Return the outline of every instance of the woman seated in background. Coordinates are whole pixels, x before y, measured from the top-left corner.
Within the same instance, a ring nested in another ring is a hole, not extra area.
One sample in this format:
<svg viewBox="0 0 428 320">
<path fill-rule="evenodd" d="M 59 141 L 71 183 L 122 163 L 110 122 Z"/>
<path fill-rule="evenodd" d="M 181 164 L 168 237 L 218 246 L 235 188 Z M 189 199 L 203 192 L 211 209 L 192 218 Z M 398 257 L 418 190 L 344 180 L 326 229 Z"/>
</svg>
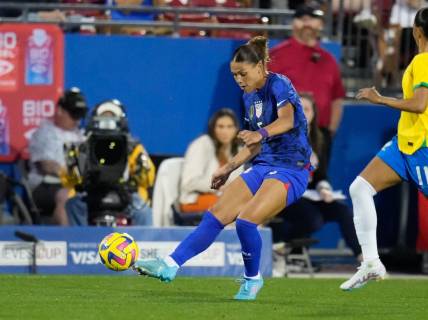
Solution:
<svg viewBox="0 0 428 320">
<path fill-rule="evenodd" d="M 237 135 L 239 128 L 239 124 L 236 114 L 230 109 L 224 108 L 219 110 L 210 118 L 208 126 L 208 133 L 199 137 L 192 142 L 187 149 L 185 155 L 181 179 L 179 196 L 180 212 L 187 213 L 203 212 L 212 206 L 218 199 L 218 190 L 211 189 L 211 184 L 212 174 L 220 167 L 226 163 L 238 152 L 239 146 Z M 242 172 L 242 169 L 237 169 L 231 175 L 228 181 L 231 181 Z"/>
<path fill-rule="evenodd" d="M 347 245 L 352 251 L 356 258 L 360 260 L 361 250 L 357 238 L 353 222 L 353 215 L 350 207 L 345 202 L 341 201 L 341 194 L 334 193 L 331 185 L 327 180 L 327 171 L 328 165 L 323 140 L 323 136 L 316 124 L 317 119 L 316 107 L 313 98 L 310 94 L 300 93 L 301 101 L 303 106 L 303 110 L 308 122 L 310 142 L 313 150 L 311 157 L 311 163 L 315 168 L 309 184 L 308 189 L 299 200 L 283 211 L 283 222 L 280 230 L 274 227 L 274 242 L 283 241 L 287 243 L 293 239 L 309 237 L 314 232 L 319 231 L 326 222 L 338 222 L 341 233 Z"/>
</svg>

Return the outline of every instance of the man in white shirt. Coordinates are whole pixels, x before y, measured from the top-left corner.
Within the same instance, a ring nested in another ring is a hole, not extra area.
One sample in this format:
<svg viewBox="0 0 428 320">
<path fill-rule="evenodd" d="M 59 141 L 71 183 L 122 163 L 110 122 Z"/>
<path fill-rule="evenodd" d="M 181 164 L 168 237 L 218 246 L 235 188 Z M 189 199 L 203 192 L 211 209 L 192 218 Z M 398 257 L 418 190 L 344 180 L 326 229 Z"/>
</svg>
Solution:
<svg viewBox="0 0 428 320">
<path fill-rule="evenodd" d="M 77 144 L 83 141 L 83 136 L 78 127 L 80 121 L 86 114 L 88 108 L 84 97 L 78 88 L 71 88 L 58 100 L 56 112 L 52 120 L 48 120 L 44 121 L 31 137 L 29 146 L 30 156 L 30 165 L 29 182 L 36 205 L 40 209 L 42 217 L 52 217 L 53 223 L 63 225 L 68 224 L 65 208 L 65 203 L 68 197 L 68 190 L 62 187 L 60 179 L 60 172 L 65 167 L 64 144 Z"/>
</svg>

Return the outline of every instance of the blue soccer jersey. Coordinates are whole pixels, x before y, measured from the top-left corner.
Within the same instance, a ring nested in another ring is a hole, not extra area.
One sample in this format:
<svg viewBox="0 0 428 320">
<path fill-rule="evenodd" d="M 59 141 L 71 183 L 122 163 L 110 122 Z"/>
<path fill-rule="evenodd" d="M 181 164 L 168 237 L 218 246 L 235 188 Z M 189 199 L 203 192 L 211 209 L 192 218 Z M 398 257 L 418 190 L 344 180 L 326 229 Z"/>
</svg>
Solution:
<svg viewBox="0 0 428 320">
<path fill-rule="evenodd" d="M 274 73 L 269 73 L 265 85 L 259 90 L 254 91 L 250 93 L 244 93 L 243 97 L 245 108 L 245 117 L 246 125 L 249 130 L 255 131 L 274 122 L 278 117 L 278 109 L 285 106 L 289 103 L 294 106 L 294 127 L 285 133 L 264 139 L 260 153 L 251 161 L 253 165 L 257 164 L 290 168 L 302 168 L 308 165 L 310 161 L 311 148 L 308 139 L 308 132 L 307 123 L 299 97 L 295 89 L 288 78 L 282 75 Z"/>
</svg>

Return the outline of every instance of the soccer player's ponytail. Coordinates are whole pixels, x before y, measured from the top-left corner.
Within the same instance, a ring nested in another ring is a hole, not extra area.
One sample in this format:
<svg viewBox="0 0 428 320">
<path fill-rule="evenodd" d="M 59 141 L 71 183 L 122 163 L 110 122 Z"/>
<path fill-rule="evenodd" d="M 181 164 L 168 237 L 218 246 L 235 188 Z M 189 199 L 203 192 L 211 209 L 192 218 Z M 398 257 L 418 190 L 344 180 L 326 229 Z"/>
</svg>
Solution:
<svg viewBox="0 0 428 320">
<path fill-rule="evenodd" d="M 414 23 L 416 27 L 420 27 L 423 31 L 424 36 L 428 39 L 428 7 L 424 7 L 424 8 L 419 9 L 415 17 L 415 19 Z"/>
<path fill-rule="evenodd" d="M 261 61 L 262 60 L 265 63 L 269 62 L 269 60 L 268 39 L 266 37 L 262 36 L 257 36 L 249 40 L 247 44 L 254 47 L 255 50 L 257 51 Z"/>
<path fill-rule="evenodd" d="M 239 62 L 243 62 L 255 64 L 259 63 L 261 60 L 265 66 L 269 60 L 268 41 L 266 37 L 262 36 L 256 36 L 248 41 L 246 44 L 242 45 L 235 50 L 232 61 Z"/>
</svg>

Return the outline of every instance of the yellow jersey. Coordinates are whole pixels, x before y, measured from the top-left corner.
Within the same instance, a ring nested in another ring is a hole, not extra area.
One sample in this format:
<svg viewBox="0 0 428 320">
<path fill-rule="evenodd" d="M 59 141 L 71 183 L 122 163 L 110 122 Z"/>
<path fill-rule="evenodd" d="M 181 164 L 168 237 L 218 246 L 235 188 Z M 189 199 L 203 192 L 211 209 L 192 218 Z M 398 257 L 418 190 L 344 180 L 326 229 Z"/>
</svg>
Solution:
<svg viewBox="0 0 428 320">
<path fill-rule="evenodd" d="M 398 125 L 398 142 L 399 150 L 405 154 L 412 154 L 423 146 L 428 137 L 428 109 L 427 107 L 424 113 L 420 114 L 410 112 L 402 111 Z M 415 56 L 405 71 L 402 79 L 403 99 L 408 99 L 412 98 L 415 90 L 420 87 L 424 87 L 428 88 L 428 53 L 421 53 Z"/>
</svg>

